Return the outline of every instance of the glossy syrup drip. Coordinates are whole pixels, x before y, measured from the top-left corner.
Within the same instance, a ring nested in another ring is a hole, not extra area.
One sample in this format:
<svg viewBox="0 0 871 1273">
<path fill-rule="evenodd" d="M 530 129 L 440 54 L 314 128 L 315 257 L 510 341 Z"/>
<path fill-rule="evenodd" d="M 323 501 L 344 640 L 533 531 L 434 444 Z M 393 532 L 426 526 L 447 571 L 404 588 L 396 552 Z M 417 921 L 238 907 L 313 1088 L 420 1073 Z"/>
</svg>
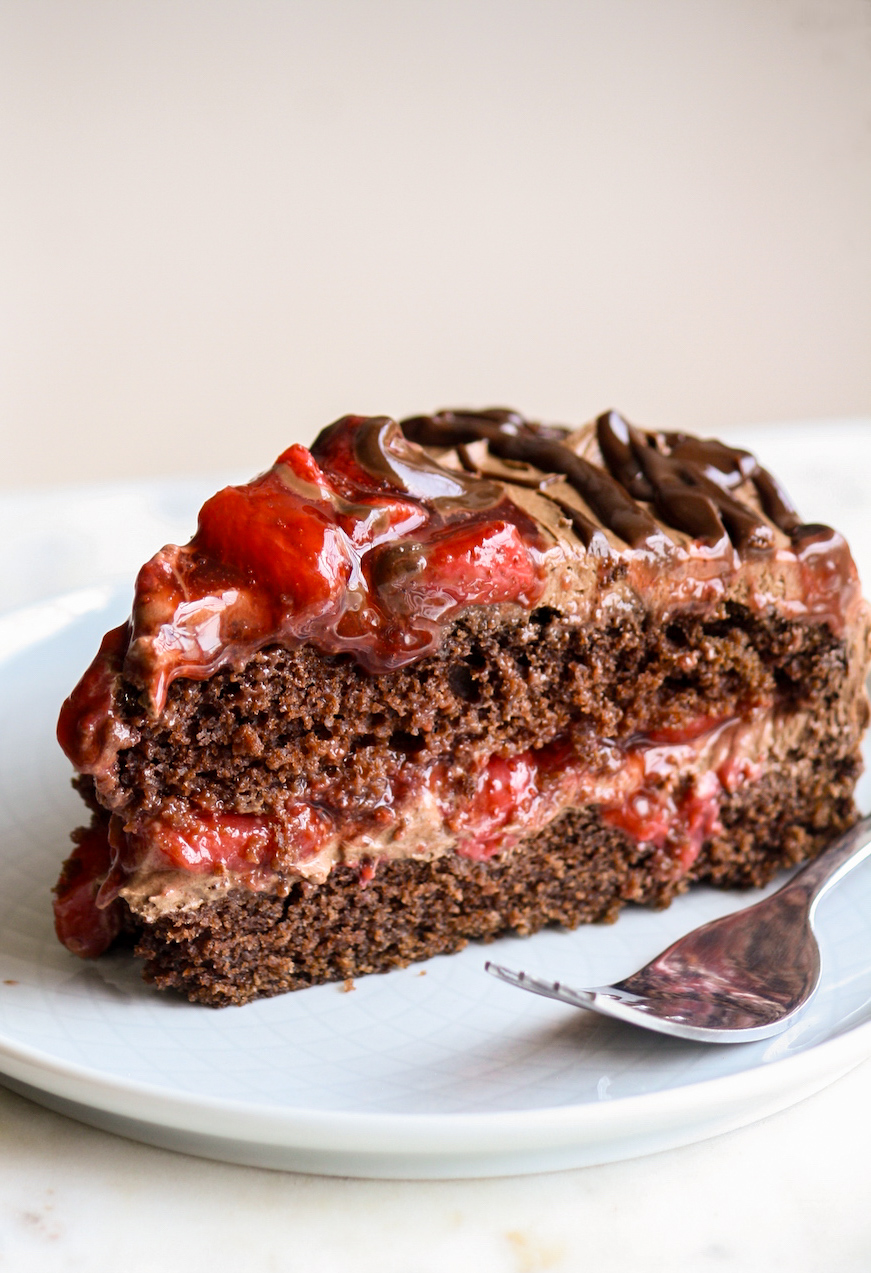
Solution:
<svg viewBox="0 0 871 1273">
<path fill-rule="evenodd" d="M 555 475 L 563 478 L 578 493 L 605 528 L 634 548 L 653 545 L 663 532 L 644 504 L 650 504 L 661 522 L 712 548 L 731 542 L 739 550 L 765 553 L 775 547 L 772 528 L 753 506 L 738 500 L 733 493 L 742 483 L 751 482 L 766 516 L 778 528 L 793 537 L 804 528 L 784 492 L 750 453 L 714 440 L 705 440 L 678 433 L 659 434 L 636 429 L 615 412 L 606 412 L 596 420 L 596 437 L 606 466 L 603 470 L 577 454 L 566 444 L 567 430 L 534 424 L 513 411 L 498 408 L 481 411 L 447 411 L 403 421 L 405 436 L 423 445 L 458 448 L 471 468 L 465 446 L 485 440 L 491 453 L 500 459 L 523 462 L 550 476 L 532 483 L 567 514 L 583 543 L 590 548 L 598 529 L 593 522 L 549 485 Z"/>
<path fill-rule="evenodd" d="M 495 507 L 504 499 L 504 490 L 500 484 L 446 468 L 410 443 L 397 422 L 389 417 L 371 417 L 361 421 L 352 437 L 351 448 L 357 468 L 375 479 L 415 499 L 430 502 L 443 517 L 454 511 L 469 511 Z M 312 447 L 312 455 L 330 455 L 332 438 L 339 430 L 332 426 L 321 434 Z"/>
<path fill-rule="evenodd" d="M 710 444 L 700 439 L 687 439 L 691 446 L 681 447 L 681 440 L 664 452 L 655 434 L 645 433 L 629 424 L 614 411 L 599 416 L 596 423 L 597 437 L 606 462 L 644 498 L 649 499 L 663 519 L 676 528 L 711 546 L 721 543 L 727 533 L 736 547 L 766 550 L 774 545 L 771 529 L 752 508 L 733 499 L 730 491 L 750 475 L 747 453 L 731 449 L 718 442 Z"/>
<path fill-rule="evenodd" d="M 637 503 L 611 474 L 578 455 L 564 443 L 565 432 L 532 424 L 516 413 L 499 408 L 480 412 L 446 411 L 433 416 L 406 419 L 402 423 L 403 432 L 413 441 L 425 446 L 454 447 L 485 439 L 491 452 L 500 459 L 527 463 L 548 474 L 561 475 L 575 489 L 602 523 L 632 547 L 640 547 L 654 540 L 660 532 L 652 515 Z M 580 537 L 588 546 L 596 526 L 581 514 L 578 519 Z M 542 487 L 542 494 L 551 495 L 546 487 Z"/>
</svg>

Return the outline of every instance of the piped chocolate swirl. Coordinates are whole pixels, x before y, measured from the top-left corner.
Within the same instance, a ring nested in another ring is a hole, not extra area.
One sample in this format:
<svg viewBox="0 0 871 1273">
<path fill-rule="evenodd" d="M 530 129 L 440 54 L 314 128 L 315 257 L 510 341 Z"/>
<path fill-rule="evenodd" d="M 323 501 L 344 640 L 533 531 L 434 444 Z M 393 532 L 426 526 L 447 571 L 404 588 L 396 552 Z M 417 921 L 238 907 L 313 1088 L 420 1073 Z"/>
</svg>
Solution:
<svg viewBox="0 0 871 1273">
<path fill-rule="evenodd" d="M 511 411 L 492 409 L 480 412 L 447 411 L 434 416 L 405 419 L 401 425 L 406 436 L 424 446 L 455 447 L 484 439 L 492 454 L 501 459 L 529 464 L 549 475 L 561 475 L 575 489 L 604 525 L 634 548 L 652 542 L 659 532 L 654 518 L 634 500 L 624 486 L 609 473 L 573 451 L 564 441 L 562 431 L 543 429 Z M 590 524 L 581 530 L 581 536 L 588 545 L 595 528 Z"/>
<path fill-rule="evenodd" d="M 630 424 L 615 410 L 601 414 L 595 422 L 596 436 L 605 467 L 601 468 L 576 453 L 568 443 L 569 431 L 530 422 L 515 412 L 498 408 L 478 412 L 457 410 L 403 420 L 402 427 L 406 436 L 424 446 L 462 448 L 481 440 L 497 458 L 526 463 L 547 475 L 538 485 L 543 495 L 553 498 L 547 482 L 554 474 L 564 478 L 608 530 L 633 548 L 653 545 L 663 531 L 643 504 L 650 504 L 661 522 L 714 549 L 727 537 L 738 550 L 765 553 L 775 548 L 770 522 L 785 533 L 799 538 L 804 529 L 786 494 L 749 452 L 683 434 L 645 432 Z M 750 504 L 737 500 L 733 493 L 743 483 L 752 484 L 765 517 Z M 595 531 L 594 525 L 573 510 L 581 539 L 589 546 Z"/>
</svg>

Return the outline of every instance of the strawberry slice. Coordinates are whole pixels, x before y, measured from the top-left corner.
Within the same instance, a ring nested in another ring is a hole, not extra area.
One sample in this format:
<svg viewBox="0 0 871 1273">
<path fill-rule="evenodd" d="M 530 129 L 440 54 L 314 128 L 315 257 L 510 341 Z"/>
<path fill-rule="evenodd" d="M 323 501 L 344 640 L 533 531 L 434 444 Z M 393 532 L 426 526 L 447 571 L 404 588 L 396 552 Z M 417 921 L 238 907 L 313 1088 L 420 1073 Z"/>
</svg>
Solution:
<svg viewBox="0 0 871 1273">
<path fill-rule="evenodd" d="M 71 952 L 82 957 L 95 957 L 106 951 L 118 935 L 121 927 L 121 907 L 117 903 L 101 909 L 96 903 L 96 895 L 111 865 L 111 853 L 106 827 L 100 826 L 77 832 L 78 843 L 65 863 L 55 891 L 54 909 L 55 927 L 58 938 Z"/>
<path fill-rule="evenodd" d="M 336 523 L 334 511 L 326 499 L 309 499 L 289 489 L 274 469 L 245 487 L 226 487 L 206 502 L 201 511 L 194 546 L 212 557 L 241 569 L 252 582 L 280 597 L 294 613 L 326 614 L 337 602 L 351 573 L 351 554 L 345 533 Z"/>
<path fill-rule="evenodd" d="M 543 585 L 531 553 L 516 525 L 505 521 L 493 521 L 450 530 L 427 542 L 408 545 L 388 546 L 372 568 L 378 590 L 390 607 L 406 613 L 422 612 L 443 617 L 458 607 L 471 604 L 496 604 L 509 601 L 532 606 L 540 595 Z M 402 557 L 409 559 L 406 568 L 396 568 Z"/>
</svg>

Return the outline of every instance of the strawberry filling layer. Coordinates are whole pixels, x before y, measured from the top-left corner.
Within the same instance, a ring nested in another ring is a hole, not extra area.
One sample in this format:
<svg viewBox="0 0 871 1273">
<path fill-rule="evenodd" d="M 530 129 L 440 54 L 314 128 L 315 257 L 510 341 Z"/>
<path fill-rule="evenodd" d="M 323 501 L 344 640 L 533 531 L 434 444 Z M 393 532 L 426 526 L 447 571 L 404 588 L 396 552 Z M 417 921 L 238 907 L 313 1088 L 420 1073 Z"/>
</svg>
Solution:
<svg viewBox="0 0 871 1273">
<path fill-rule="evenodd" d="M 595 804 L 603 822 L 651 849 L 654 869 L 665 879 L 677 879 L 689 873 L 705 841 L 718 832 L 721 799 L 760 773 L 746 737 L 760 723 L 733 719 L 719 722 L 701 718 L 683 730 L 636 736 L 623 746 L 598 740 L 595 766 L 563 741 L 511 757 L 492 756 L 460 798 L 447 763 L 403 767 L 388 798 L 376 809 L 338 816 L 324 799 L 290 800 L 279 816 L 205 812 L 194 809 L 141 817 L 125 827 L 116 815 L 107 829 L 84 832 L 56 890 L 55 915 L 58 936 L 68 948 L 81 955 L 97 955 L 109 946 L 121 927 L 121 899 L 132 882 L 147 879 L 157 893 L 168 881 L 177 889 L 179 878 L 212 880 L 261 891 L 299 877 L 325 878 L 333 864 L 344 860 L 357 866 L 362 886 L 371 881 L 381 858 L 431 856 L 433 848 L 481 861 L 515 848 L 569 808 Z"/>
<path fill-rule="evenodd" d="M 54 911 L 55 927 L 58 938 L 73 953 L 83 957 L 95 957 L 103 953 L 120 933 L 122 912 L 119 905 L 100 906 L 97 902 L 97 895 L 111 865 L 111 853 L 106 828 L 99 826 L 79 833 L 76 847 L 66 862 L 55 890 Z"/>
</svg>

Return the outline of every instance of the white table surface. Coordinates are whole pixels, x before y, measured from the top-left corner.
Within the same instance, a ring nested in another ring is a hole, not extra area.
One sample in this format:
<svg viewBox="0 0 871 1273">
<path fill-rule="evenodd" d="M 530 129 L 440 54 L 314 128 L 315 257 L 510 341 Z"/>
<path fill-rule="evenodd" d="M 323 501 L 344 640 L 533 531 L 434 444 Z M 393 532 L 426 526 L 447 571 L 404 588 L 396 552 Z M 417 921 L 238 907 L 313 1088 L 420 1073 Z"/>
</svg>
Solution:
<svg viewBox="0 0 871 1273">
<path fill-rule="evenodd" d="M 537 1177 L 451 1182 L 382 1182 L 319 1178 L 224 1165 L 157 1150 L 79 1125 L 0 1089 L 0 1267 L 18 1270 L 155 1270 L 340 1270 L 380 1273 L 514 1273 L 601 1268 L 615 1273 L 673 1269 L 864 1273 L 871 1267 L 871 1211 L 866 1200 L 871 1154 L 871 1063 L 866 1062 L 826 1090 L 783 1113 L 715 1140 L 633 1161 Z M 169 484 L 161 516 L 144 515 L 146 486 L 74 488 L 0 498 L 0 535 L 20 548 L 0 562 L 0 583 L 8 608 L 28 604 L 54 591 L 126 577 L 155 546 L 190 530 L 199 498 L 216 484 L 209 479 Z M 871 462 L 871 421 L 824 422 L 730 432 L 773 460 L 806 514 L 836 522 L 855 538 L 860 564 L 871 577 L 871 535 L 861 536 L 867 508 L 863 465 Z"/>
</svg>

